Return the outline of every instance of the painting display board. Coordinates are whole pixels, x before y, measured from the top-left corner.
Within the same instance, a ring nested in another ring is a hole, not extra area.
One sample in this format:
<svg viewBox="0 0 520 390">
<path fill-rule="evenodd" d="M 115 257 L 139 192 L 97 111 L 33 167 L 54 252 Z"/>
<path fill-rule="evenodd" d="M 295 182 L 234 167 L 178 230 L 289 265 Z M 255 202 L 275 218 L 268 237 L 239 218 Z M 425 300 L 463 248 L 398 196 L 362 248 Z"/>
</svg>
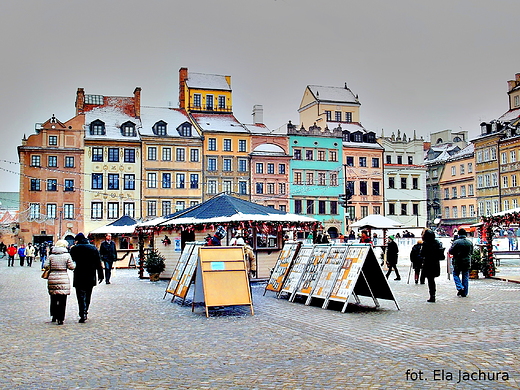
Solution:
<svg viewBox="0 0 520 390">
<path fill-rule="evenodd" d="M 203 242 L 186 242 L 185 246 L 173 272 L 169 283 L 166 289 L 165 295 L 169 293 L 173 294 L 172 301 L 175 297 L 176 290 L 180 283 L 182 275 L 185 269 L 189 259 L 192 252 L 196 246 L 200 246 L 204 244 Z"/>
<path fill-rule="evenodd" d="M 178 297 L 184 300 L 186 297 L 190 286 L 194 278 L 197 265 L 198 256 L 198 252 L 197 248 L 200 248 L 204 243 L 199 243 L 193 249 L 187 259 L 184 269 L 180 275 L 178 284 L 174 292 L 174 297 Z"/>
<path fill-rule="evenodd" d="M 197 275 L 202 276 L 196 278 L 196 283 L 195 292 L 200 291 L 199 287 L 202 285 L 203 298 L 196 295 L 193 302 L 203 300 L 206 308 L 206 316 L 209 316 L 208 307 L 225 306 L 232 306 L 249 305 L 252 315 L 254 315 L 251 293 L 244 255 L 244 250 L 242 246 L 226 247 L 209 247 L 200 247 L 198 251 L 198 266 Z"/>
<path fill-rule="evenodd" d="M 359 244 L 355 244 L 348 247 L 344 262 L 338 274 L 330 295 L 325 301 L 322 307 L 326 308 L 331 300 L 345 303 L 341 312 L 346 311 L 349 299 L 352 295 L 356 296 L 367 296 L 372 298 L 377 307 L 379 307 L 378 298 L 383 299 L 393 300 L 397 307 L 399 308 L 392 291 L 382 270 L 370 245 Z"/>
<path fill-rule="evenodd" d="M 319 275 L 316 279 L 311 293 L 306 303 L 308 306 L 311 302 L 312 298 L 318 298 L 326 300 L 330 295 L 335 284 L 336 280 L 345 261 L 345 258 L 348 252 L 349 246 L 332 246 L 327 254 L 326 258 L 321 271 Z"/>
<path fill-rule="evenodd" d="M 264 295 L 267 290 L 272 291 L 279 293 L 282 288 L 285 279 L 289 271 L 294 259 L 298 253 L 301 246 L 301 242 L 286 242 L 280 254 L 271 274 L 270 278 L 264 291 Z"/>
<path fill-rule="evenodd" d="M 297 286 L 290 298 L 290 301 L 294 301 L 297 295 L 309 296 L 322 269 L 331 247 L 330 245 L 315 245 L 307 264 L 305 271 L 301 277 Z"/>
<path fill-rule="evenodd" d="M 298 253 L 294 259 L 290 271 L 286 276 L 283 286 L 280 292 L 283 293 L 293 294 L 299 284 L 300 280 L 303 275 L 305 271 L 311 255 L 313 251 L 314 247 L 313 245 L 302 245 Z"/>
</svg>

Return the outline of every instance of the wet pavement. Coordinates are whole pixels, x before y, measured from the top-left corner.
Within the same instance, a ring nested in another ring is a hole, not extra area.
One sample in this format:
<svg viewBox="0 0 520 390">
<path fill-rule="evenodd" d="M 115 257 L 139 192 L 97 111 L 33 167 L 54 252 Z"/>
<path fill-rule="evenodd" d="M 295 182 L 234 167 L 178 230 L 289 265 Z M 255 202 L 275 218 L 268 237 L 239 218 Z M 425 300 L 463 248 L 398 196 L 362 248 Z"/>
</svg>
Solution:
<svg viewBox="0 0 520 390">
<path fill-rule="evenodd" d="M 163 299 L 168 281 L 151 282 L 138 279 L 135 269 L 117 269 L 110 285 L 103 284 L 94 288 L 88 323 L 78 324 L 76 295 L 69 296 L 65 324 L 60 326 L 50 322 L 46 281 L 40 278 L 40 268 L 8 267 L 5 261 L 0 266 L 0 322 L 2 333 L 0 352 L 0 388 L 11 389 L 358 389 L 435 388 L 504 389 L 520 388 L 520 284 L 494 279 L 471 280 L 469 297 L 458 298 L 453 283 L 445 274 L 438 278 L 437 303 L 427 303 L 427 286 L 407 282 L 409 266 L 404 260 L 400 266 L 402 281 L 389 281 L 400 308 L 391 301 L 380 300 L 381 307 L 374 310 L 372 299 L 361 297 L 363 306 L 350 305 L 346 313 L 278 298 L 271 292 L 264 293 L 265 284 L 255 283 L 252 288 L 255 316 L 245 306 L 211 311 L 208 319 L 202 306 L 182 305 L 169 294 Z M 506 275 L 504 264 L 498 275 Z"/>
</svg>

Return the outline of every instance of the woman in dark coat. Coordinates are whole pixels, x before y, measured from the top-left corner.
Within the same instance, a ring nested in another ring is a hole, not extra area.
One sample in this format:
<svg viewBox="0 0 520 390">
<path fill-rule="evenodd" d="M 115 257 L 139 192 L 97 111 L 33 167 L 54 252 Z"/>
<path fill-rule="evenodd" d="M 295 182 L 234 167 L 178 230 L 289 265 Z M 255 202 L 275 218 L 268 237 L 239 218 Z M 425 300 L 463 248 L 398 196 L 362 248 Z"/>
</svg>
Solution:
<svg viewBox="0 0 520 390">
<path fill-rule="evenodd" d="M 412 248 L 410 254 L 410 260 L 412 264 L 412 266 L 414 270 L 414 276 L 415 284 L 418 284 L 421 270 L 423 266 L 423 259 L 421 255 L 422 244 L 422 240 L 418 240 L 418 241 Z"/>
<path fill-rule="evenodd" d="M 424 229 L 422 236 L 423 243 L 421 251 L 421 255 L 423 258 L 423 273 L 428 281 L 428 285 L 430 297 L 426 302 L 435 302 L 436 288 L 435 278 L 440 276 L 440 260 L 444 259 L 444 249 L 442 245 L 435 237 L 435 233 L 429 229 Z"/>
<path fill-rule="evenodd" d="M 57 322 L 58 325 L 62 325 L 64 321 L 66 307 L 67 297 L 70 293 L 71 287 L 67 269 L 74 270 L 75 264 L 67 250 L 68 242 L 64 240 L 59 240 L 52 249 L 51 253 L 45 261 L 44 268 L 48 268 L 50 271 L 48 279 L 48 289 L 50 296 L 50 313 L 52 318 L 52 322 Z"/>
</svg>

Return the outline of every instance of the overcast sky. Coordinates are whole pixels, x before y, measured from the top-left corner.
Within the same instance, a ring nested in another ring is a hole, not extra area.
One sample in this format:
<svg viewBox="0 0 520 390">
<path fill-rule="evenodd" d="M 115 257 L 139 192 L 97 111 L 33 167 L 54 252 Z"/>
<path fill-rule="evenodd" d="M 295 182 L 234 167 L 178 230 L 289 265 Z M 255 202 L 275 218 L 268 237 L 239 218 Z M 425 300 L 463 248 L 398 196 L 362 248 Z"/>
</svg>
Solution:
<svg viewBox="0 0 520 390">
<path fill-rule="evenodd" d="M 77 1 L 63 0 L 1 0 L 0 5 L 0 43 L 2 58 L 0 105 L 2 152 L 0 159 L 0 191 L 18 191 L 19 181 L 18 170 L 17 148 L 23 137 L 34 133 L 34 124 L 45 121 L 55 114 L 59 120 L 66 121 L 73 117 L 76 89 L 82 86 L 87 94 L 131 96 L 136 86 L 142 87 L 142 104 L 149 106 L 178 106 L 178 69 L 186 66 L 191 72 L 230 75 L 232 80 L 234 114 L 240 122 L 251 123 L 252 106 L 259 103 L 264 106 L 264 122 L 273 129 L 288 122 L 299 123 L 297 111 L 306 85 L 343 86 L 345 82 L 361 101 L 361 123 L 369 130 L 388 135 L 398 129 L 410 136 L 415 131 L 427 141 L 431 132 L 445 129 L 468 130 L 470 138 L 477 135 L 480 122 L 498 117 L 508 109 L 507 82 L 520 72 L 520 51 L 518 47 L 518 17 L 520 6 L 519 0 L 391 0 L 219 0 L 178 1 L 174 0 Z"/>
</svg>

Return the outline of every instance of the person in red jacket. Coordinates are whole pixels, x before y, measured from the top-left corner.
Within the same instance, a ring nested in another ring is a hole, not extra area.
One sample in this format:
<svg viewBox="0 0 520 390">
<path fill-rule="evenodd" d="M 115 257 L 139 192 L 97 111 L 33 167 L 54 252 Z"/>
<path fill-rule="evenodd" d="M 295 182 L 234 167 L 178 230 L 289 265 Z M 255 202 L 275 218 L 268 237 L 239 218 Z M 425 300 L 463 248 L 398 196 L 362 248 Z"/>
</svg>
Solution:
<svg viewBox="0 0 520 390">
<path fill-rule="evenodd" d="M 14 256 L 16 255 L 17 251 L 17 249 L 14 244 L 12 244 L 8 247 L 7 251 L 8 257 L 8 266 L 14 266 Z"/>
</svg>

